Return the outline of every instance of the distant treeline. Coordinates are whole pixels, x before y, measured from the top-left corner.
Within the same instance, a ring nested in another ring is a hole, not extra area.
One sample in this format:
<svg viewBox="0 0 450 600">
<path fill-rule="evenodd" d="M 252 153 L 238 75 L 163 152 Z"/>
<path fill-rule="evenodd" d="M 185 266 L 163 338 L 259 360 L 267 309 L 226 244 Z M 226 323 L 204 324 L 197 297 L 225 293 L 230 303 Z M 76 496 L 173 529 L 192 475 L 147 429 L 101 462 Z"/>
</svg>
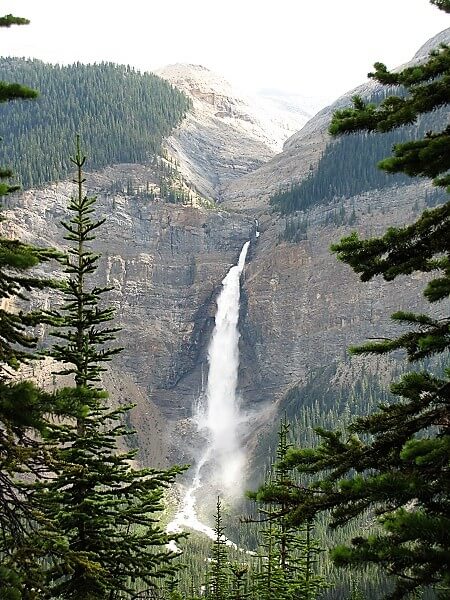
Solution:
<svg viewBox="0 0 450 600">
<path fill-rule="evenodd" d="M 381 189 L 395 185 L 404 185 L 412 182 L 411 178 L 403 174 L 387 174 L 377 168 L 378 162 L 390 155 L 395 144 L 408 139 L 415 139 L 423 137 L 426 131 L 437 128 L 445 121 L 446 117 L 443 110 L 439 110 L 423 116 L 413 125 L 384 133 L 368 133 L 364 132 L 341 136 L 328 144 L 316 169 L 311 171 L 309 176 L 299 184 L 293 184 L 287 189 L 281 190 L 271 198 L 271 204 L 282 213 L 286 214 L 307 209 L 318 204 L 327 204 L 337 198 L 347 198 L 374 189 Z M 367 101 L 377 104 L 386 97 L 400 91 L 391 89 L 388 93 L 384 90 L 373 94 Z"/>
<path fill-rule="evenodd" d="M 160 153 L 161 141 L 180 123 L 190 106 L 188 98 L 160 77 L 146 73 L 142 74 L 129 67 L 106 63 L 91 65 L 76 64 L 68 66 L 49 65 L 40 61 L 14 58 L 0 58 L 0 80 L 11 82 L 18 81 L 40 92 L 39 99 L 30 102 L 10 103 L 2 107 L 2 140 L 0 144 L 0 163 L 12 168 L 25 188 L 35 186 L 67 176 L 72 169 L 67 157 L 71 151 L 75 134 L 79 133 L 82 137 L 85 151 L 90 157 L 90 169 L 100 168 L 110 164 L 147 161 L 149 157 Z"/>
</svg>

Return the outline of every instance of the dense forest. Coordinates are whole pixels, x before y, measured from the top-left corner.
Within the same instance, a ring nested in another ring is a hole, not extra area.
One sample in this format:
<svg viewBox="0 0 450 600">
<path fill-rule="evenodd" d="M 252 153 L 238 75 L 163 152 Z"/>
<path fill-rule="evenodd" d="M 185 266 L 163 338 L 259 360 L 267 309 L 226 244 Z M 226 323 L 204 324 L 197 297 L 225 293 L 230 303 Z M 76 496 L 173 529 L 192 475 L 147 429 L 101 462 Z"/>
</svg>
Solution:
<svg viewBox="0 0 450 600">
<path fill-rule="evenodd" d="M 287 189 L 282 190 L 271 198 L 271 204 L 282 213 L 287 214 L 297 211 L 304 211 L 313 206 L 330 203 L 338 198 L 348 198 L 367 191 L 411 183 L 411 178 L 403 173 L 390 174 L 373 167 L 390 154 L 394 145 L 406 139 L 420 139 L 428 131 L 440 126 L 446 122 L 447 114 L 442 108 L 431 113 L 420 116 L 414 124 L 385 132 L 353 132 L 331 140 L 327 145 L 316 169 L 311 171 L 308 177 L 299 184 L 293 184 Z M 394 88 L 387 88 L 374 93 L 366 100 L 370 104 L 377 105 L 392 94 L 400 92 Z M 295 232 L 287 235 L 291 239 L 295 239 Z M 302 232 L 298 232 L 299 240 Z"/>
<path fill-rule="evenodd" d="M 180 123 L 190 106 L 189 99 L 164 80 L 150 73 L 140 73 L 132 68 L 108 63 L 92 65 L 76 64 L 68 66 L 49 65 L 37 60 L 27 60 L 15 58 L 1 58 L 0 63 L 0 79 L 6 82 L 20 81 L 27 86 L 38 91 L 39 95 L 33 102 L 8 103 L 2 107 L 2 141 L 0 145 L 0 163 L 9 165 L 17 176 L 22 186 L 26 188 L 61 179 L 69 174 L 71 167 L 67 155 L 76 134 L 82 135 L 85 149 L 91 158 L 90 168 L 94 169 L 117 163 L 148 162 L 153 156 L 161 153 L 161 141 Z"/>
</svg>

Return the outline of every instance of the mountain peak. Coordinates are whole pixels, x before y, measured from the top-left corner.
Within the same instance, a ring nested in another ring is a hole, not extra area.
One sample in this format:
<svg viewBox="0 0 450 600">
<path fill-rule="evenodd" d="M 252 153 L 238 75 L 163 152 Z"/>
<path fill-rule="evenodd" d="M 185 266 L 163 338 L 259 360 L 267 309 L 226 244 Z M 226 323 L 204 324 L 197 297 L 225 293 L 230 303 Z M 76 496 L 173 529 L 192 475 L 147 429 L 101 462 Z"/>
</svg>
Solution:
<svg viewBox="0 0 450 600">
<path fill-rule="evenodd" d="M 221 76 L 201 65 L 178 63 L 157 70 L 157 74 L 182 91 L 192 100 L 192 107 L 182 124 L 166 142 L 167 150 L 176 160 L 182 173 L 192 182 L 200 193 L 215 199 L 220 199 L 223 191 L 230 181 L 252 171 L 272 158 L 282 147 L 283 142 L 306 122 L 309 114 L 294 103 L 283 101 L 275 97 L 265 98 L 250 97 L 243 95 Z"/>
<path fill-rule="evenodd" d="M 216 73 L 205 67 L 199 64 L 175 63 L 158 70 L 155 73 L 165 79 L 186 93 L 195 97 L 200 97 L 203 101 L 208 99 L 203 97 L 206 94 L 218 94 L 222 96 L 233 97 L 235 95 L 229 82 Z"/>
</svg>

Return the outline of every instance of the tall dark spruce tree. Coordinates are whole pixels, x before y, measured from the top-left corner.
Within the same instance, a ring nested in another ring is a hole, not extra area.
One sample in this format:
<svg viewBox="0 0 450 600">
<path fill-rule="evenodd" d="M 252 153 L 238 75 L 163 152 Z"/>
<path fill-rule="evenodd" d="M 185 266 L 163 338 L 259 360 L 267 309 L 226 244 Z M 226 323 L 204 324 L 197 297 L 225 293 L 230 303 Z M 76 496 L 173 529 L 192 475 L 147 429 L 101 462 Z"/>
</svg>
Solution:
<svg viewBox="0 0 450 600">
<path fill-rule="evenodd" d="M 314 538 L 314 531 L 312 519 L 307 519 L 302 523 L 292 524 L 287 515 L 291 490 L 298 486 L 290 466 L 286 464 L 285 460 L 292 445 L 289 440 L 290 425 L 285 416 L 280 423 L 276 456 L 276 462 L 272 467 L 271 472 L 263 488 L 256 493 L 249 494 L 257 503 L 265 525 L 262 534 L 262 543 L 260 547 L 260 555 L 259 568 L 255 577 L 258 600 L 282 599 L 315 600 L 327 585 L 326 581 L 316 570 L 317 557 L 322 551 Z M 284 495 L 288 498 L 285 502 Z"/>
<path fill-rule="evenodd" d="M 236 562 L 231 564 L 230 563 L 231 581 L 231 588 L 229 598 L 229 600 L 248 600 L 251 596 L 251 592 L 247 581 L 249 568 L 248 564 L 240 562 Z"/>
<path fill-rule="evenodd" d="M 229 596 L 230 566 L 226 544 L 225 529 L 223 525 L 222 514 L 222 508 L 219 496 L 217 499 L 214 530 L 215 536 L 214 542 L 212 547 L 210 564 L 208 576 L 208 581 L 206 587 L 206 597 L 215 600 L 226 600 Z"/>
<path fill-rule="evenodd" d="M 13 600 L 20 597 L 20 589 L 23 579 L 23 564 L 16 549 L 24 544 L 29 535 L 35 520 L 35 513 L 29 499 L 27 486 L 23 486 L 23 480 L 40 476 L 47 471 L 50 458 L 40 440 L 41 435 L 47 428 L 48 416 L 52 409 L 52 401 L 49 395 L 43 393 L 30 381 L 20 381 L 19 368 L 34 358 L 33 353 L 37 340 L 29 327 L 39 323 L 40 317 L 39 312 L 29 313 L 19 309 L 21 302 L 26 300 L 29 292 L 46 287 L 50 283 L 29 273 L 32 268 L 52 257 L 55 253 L 23 243 L 19 240 L 0 237 L 0 597 Z M 37 97 L 37 92 L 21 84 L 0 82 L 0 103 L 18 100 L 29 100 Z M 11 182 L 13 174 L 9 168 L 0 168 L 0 200 L 20 188 Z M 28 19 L 7 15 L 0 18 L 0 27 L 29 24 Z"/>
<path fill-rule="evenodd" d="M 290 521 L 295 524 L 328 510 L 332 511 L 332 526 L 339 527 L 369 510 L 377 516 L 379 527 L 370 534 L 363 533 L 351 541 L 351 545 L 337 547 L 333 553 L 335 563 L 342 566 L 357 567 L 373 564 L 381 566 L 387 574 L 395 576 L 395 588 L 387 597 L 398 600 L 431 586 L 441 598 L 450 598 L 450 374 L 448 364 L 439 375 L 435 369 L 408 373 L 390 387 L 399 400 L 389 405 L 382 405 L 377 413 L 354 420 L 347 435 L 332 431 L 317 430 L 323 441 L 317 448 L 289 451 L 285 464 L 315 476 L 317 481 L 304 490 L 293 488 L 283 498 Z M 363 240 L 355 232 L 334 246 L 333 251 L 366 281 L 380 274 L 388 281 L 415 273 L 429 274 L 424 294 L 436 315 L 398 312 L 392 318 L 405 329 L 398 338 L 372 342 L 351 350 L 360 354 L 380 354 L 402 349 L 411 363 L 425 357 L 435 357 L 436 364 L 446 363 L 450 341 L 450 318 L 442 315 L 450 292 L 450 201 L 426 211 L 415 222 L 402 228 L 390 228 L 382 237 Z M 441 44 L 422 64 L 394 73 L 389 72 L 383 64 L 377 63 L 370 77 L 384 85 L 403 86 L 407 94 L 403 97 L 389 97 L 378 106 L 365 104 L 359 97 L 354 98 L 354 107 L 336 111 L 329 130 L 334 135 L 356 131 L 387 131 L 415 121 L 420 115 L 450 103 L 450 47 Z M 390 173 L 399 173 L 432 179 L 433 185 L 450 191 L 450 126 L 441 131 L 428 133 L 424 139 L 397 144 L 393 149 L 393 156 L 381 162 L 378 167 Z M 450 0 L 437 0 L 432 3 L 450 14 Z M 272 490 L 273 499 L 277 498 L 277 490 Z"/>
<path fill-rule="evenodd" d="M 67 407 L 66 421 L 54 426 L 48 442 L 58 446 L 56 457 L 57 471 L 54 478 L 46 482 L 37 482 L 35 500 L 55 537 L 47 557 L 42 557 L 47 567 L 45 587 L 41 591 L 41 597 L 83 600 L 152 597 L 165 577 L 175 574 L 176 567 L 173 561 L 177 554 L 168 550 L 165 545 L 172 539 L 178 540 L 180 536 L 165 534 L 158 522 L 158 513 L 163 507 L 163 493 L 182 469 L 175 467 L 165 471 L 148 468 L 137 470 L 131 467 L 136 451 L 122 452 L 118 450 L 118 440 L 129 433 L 120 423 L 132 406 L 109 407 L 100 379 L 106 364 L 120 349 L 108 346 L 114 339 L 117 329 L 108 325 L 113 316 L 113 309 L 100 307 L 100 299 L 109 289 L 90 282 L 97 269 L 99 256 L 91 251 L 90 246 L 94 233 L 105 221 L 92 219 L 96 198 L 86 196 L 83 191 L 84 180 L 82 171 L 85 160 L 77 140 L 76 155 L 72 160 L 77 170 L 75 182 L 78 191 L 69 202 L 70 220 L 63 224 L 69 244 L 68 255 L 63 261 L 67 278 L 63 286 L 64 304 L 59 310 L 48 314 L 48 320 L 55 328 L 53 333 L 60 341 L 52 347 L 51 355 L 65 367 L 59 373 L 73 378 L 74 384 L 57 392 L 58 402 Z"/>
</svg>

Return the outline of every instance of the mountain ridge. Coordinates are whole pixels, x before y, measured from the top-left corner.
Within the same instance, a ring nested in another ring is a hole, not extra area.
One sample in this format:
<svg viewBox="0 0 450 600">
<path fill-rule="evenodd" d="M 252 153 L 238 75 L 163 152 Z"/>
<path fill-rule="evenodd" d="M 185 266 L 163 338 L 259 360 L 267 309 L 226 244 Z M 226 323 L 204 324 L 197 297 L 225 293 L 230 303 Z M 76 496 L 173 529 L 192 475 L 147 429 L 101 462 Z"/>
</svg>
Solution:
<svg viewBox="0 0 450 600">
<path fill-rule="evenodd" d="M 369 80 L 345 93 L 331 104 L 321 110 L 306 123 L 303 128 L 294 134 L 284 143 L 284 150 L 258 169 L 229 184 L 223 195 L 225 206 L 237 210 L 244 210 L 259 213 L 266 211 L 270 197 L 281 189 L 300 182 L 316 169 L 326 147 L 331 141 L 328 128 L 333 112 L 338 109 L 351 105 L 351 97 L 358 94 L 364 98 L 384 88 L 374 80 Z M 431 50 L 441 43 L 450 42 L 450 27 L 434 36 L 422 45 L 409 62 L 396 68 L 398 69 L 413 65 L 423 61 Z"/>
<path fill-rule="evenodd" d="M 228 196 L 225 204 L 208 208 L 167 202 L 157 194 L 150 197 L 144 190 L 153 175 L 148 165 L 125 164 L 111 166 L 87 176 L 87 191 L 98 195 L 98 215 L 108 219 L 93 248 L 102 255 L 98 285 L 113 287 L 109 300 L 116 310 L 118 326 L 123 327 L 119 342 L 125 349 L 115 363 L 115 381 L 128 381 L 124 390 L 127 400 L 138 404 L 133 417 L 142 449 L 141 462 L 153 465 L 155 449 L 147 441 L 152 414 L 167 445 L 157 463 L 195 462 L 198 448 L 195 423 L 195 405 L 204 388 L 208 362 L 207 351 L 216 309 L 215 302 L 223 277 L 236 261 L 244 241 L 252 240 L 242 282 L 239 390 L 250 424 L 244 439 L 249 455 L 257 451 L 258 441 L 270 430 L 292 389 L 298 390 L 299 403 L 305 390 L 312 390 L 311 374 L 335 363 L 341 381 L 349 380 L 354 368 L 344 348 L 367 337 L 395 333 L 395 325 L 390 322 L 389 313 L 402 308 L 420 312 L 423 305 L 420 292 L 425 278 L 412 279 L 407 286 L 375 280 L 363 285 L 347 267 L 330 258 L 329 245 L 356 228 L 362 236 L 377 235 L 388 226 L 407 223 L 424 206 L 428 185 L 423 183 L 385 190 L 372 190 L 308 209 L 304 232 L 294 244 L 283 237 L 287 221 L 267 207 L 271 183 L 264 180 L 277 164 L 281 165 L 276 181 L 306 176 L 327 142 L 326 126 L 334 106 L 349 99 L 351 92 L 323 111 L 287 142 L 285 151 L 258 170 L 231 185 L 247 185 L 244 195 Z M 23 192 L 15 197 L 16 210 L 9 210 L 0 227 L 8 235 L 61 248 L 63 234 L 58 229 L 71 188 L 68 180 L 47 187 Z M 221 135 L 208 145 L 224 172 L 234 170 L 220 151 Z M 50 299 L 45 294 L 36 297 L 35 303 L 47 306 Z M 133 178 L 134 186 L 115 186 L 116 182 Z M 387 375 L 393 371 L 389 364 L 377 362 Z M 358 363 L 364 371 L 370 369 L 371 360 Z M 255 216 L 259 219 L 260 236 L 256 236 Z M 213 187 L 213 182 L 205 176 L 205 186 Z M 223 190 L 224 180 L 218 182 L 216 189 Z M 218 111 L 218 105 L 210 103 L 211 111 Z M 259 471 L 250 474 L 256 483 Z M 215 135 L 217 127 L 205 131 Z M 328 385 L 341 385 L 331 380 Z"/>
<path fill-rule="evenodd" d="M 176 162 L 180 171 L 206 197 L 221 201 L 224 188 L 242 175 L 251 172 L 272 158 L 281 147 L 286 138 L 305 123 L 309 115 L 303 111 L 294 111 L 270 101 L 246 97 L 239 94 L 225 79 L 203 66 L 177 63 L 158 70 L 157 74 L 182 91 L 192 100 L 193 107 L 181 124 L 166 141 L 165 146 L 169 154 Z M 265 114 L 265 107 L 272 105 L 272 115 Z"/>
</svg>

